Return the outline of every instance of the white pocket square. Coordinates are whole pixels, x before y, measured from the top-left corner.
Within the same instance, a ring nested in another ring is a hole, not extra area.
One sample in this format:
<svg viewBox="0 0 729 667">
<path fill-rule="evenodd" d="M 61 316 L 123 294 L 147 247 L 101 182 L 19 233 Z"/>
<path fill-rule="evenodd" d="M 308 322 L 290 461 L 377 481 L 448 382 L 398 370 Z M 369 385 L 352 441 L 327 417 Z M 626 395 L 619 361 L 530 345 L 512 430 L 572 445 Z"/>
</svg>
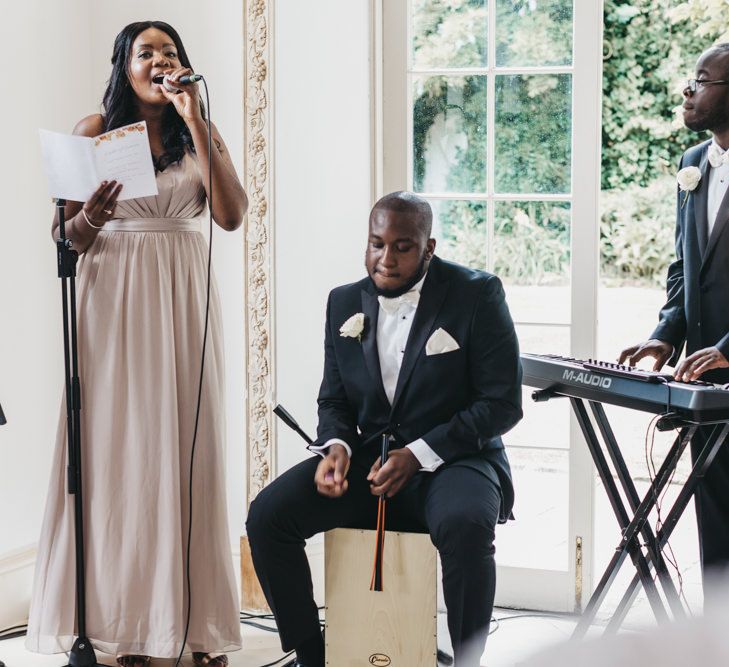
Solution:
<svg viewBox="0 0 729 667">
<path fill-rule="evenodd" d="M 461 349 L 457 342 L 448 332 L 441 328 L 439 328 L 433 332 L 426 344 L 426 355 L 429 356 L 441 354 Z"/>
</svg>

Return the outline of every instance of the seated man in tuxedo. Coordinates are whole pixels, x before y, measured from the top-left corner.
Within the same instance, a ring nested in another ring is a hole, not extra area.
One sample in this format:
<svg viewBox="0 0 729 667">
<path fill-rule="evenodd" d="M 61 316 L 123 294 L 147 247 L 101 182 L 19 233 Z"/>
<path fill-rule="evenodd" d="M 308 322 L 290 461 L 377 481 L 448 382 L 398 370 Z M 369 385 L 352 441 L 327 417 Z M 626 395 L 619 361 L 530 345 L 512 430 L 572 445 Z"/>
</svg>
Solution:
<svg viewBox="0 0 729 667">
<path fill-rule="evenodd" d="M 517 338 L 498 277 L 439 259 L 431 235 L 432 214 L 429 202 L 411 193 L 397 192 L 381 198 L 370 213 L 366 261 L 368 278 L 332 290 L 327 306 L 324 374 L 318 399 L 319 411 L 318 437 L 311 449 L 319 454 L 290 469 L 261 492 L 250 507 L 247 528 L 255 568 L 265 596 L 275 616 L 284 650 L 296 649 L 295 667 L 324 667 L 324 648 L 304 546 L 306 538 L 337 527 L 375 527 L 378 495 L 388 496 L 387 529 L 427 531 L 441 556 L 449 628 L 457 667 L 477 666 L 486 642 L 495 591 L 494 526 L 509 517 L 514 498 L 510 472 L 501 437 L 521 419 L 521 374 Z M 380 467 L 379 450 L 383 431 L 393 436 L 388 461 Z"/>
</svg>

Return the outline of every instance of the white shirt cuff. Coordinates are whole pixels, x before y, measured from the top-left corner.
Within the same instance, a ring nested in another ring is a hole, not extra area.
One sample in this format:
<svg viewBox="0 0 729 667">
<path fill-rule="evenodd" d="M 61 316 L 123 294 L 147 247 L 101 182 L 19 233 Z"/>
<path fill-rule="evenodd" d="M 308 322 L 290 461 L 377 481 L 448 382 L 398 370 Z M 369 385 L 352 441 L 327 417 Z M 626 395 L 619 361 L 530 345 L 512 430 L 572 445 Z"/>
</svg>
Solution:
<svg viewBox="0 0 729 667">
<path fill-rule="evenodd" d="M 329 447 L 335 444 L 342 445 L 346 450 L 349 457 L 351 458 L 352 454 L 352 451 L 348 444 L 340 439 L 334 438 L 327 441 L 322 445 L 318 446 L 309 446 L 309 450 L 323 457 L 327 456 Z"/>
<path fill-rule="evenodd" d="M 428 446 L 428 444 L 421 438 L 417 440 L 407 445 L 407 446 L 417 458 L 421 465 L 420 471 L 429 472 L 433 472 L 445 462 Z"/>
</svg>

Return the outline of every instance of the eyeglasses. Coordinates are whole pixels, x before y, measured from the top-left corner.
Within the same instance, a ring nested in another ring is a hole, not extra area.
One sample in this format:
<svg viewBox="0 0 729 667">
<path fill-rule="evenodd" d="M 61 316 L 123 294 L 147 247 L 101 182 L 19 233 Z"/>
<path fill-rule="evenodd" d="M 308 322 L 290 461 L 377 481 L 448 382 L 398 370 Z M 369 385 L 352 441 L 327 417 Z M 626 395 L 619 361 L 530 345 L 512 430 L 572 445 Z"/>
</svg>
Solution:
<svg viewBox="0 0 729 667">
<path fill-rule="evenodd" d="M 716 80 L 694 79 L 689 79 L 687 82 L 686 89 L 688 89 L 691 93 L 695 93 L 700 86 L 711 85 L 724 85 L 729 84 L 729 81 L 725 80 Z"/>
</svg>

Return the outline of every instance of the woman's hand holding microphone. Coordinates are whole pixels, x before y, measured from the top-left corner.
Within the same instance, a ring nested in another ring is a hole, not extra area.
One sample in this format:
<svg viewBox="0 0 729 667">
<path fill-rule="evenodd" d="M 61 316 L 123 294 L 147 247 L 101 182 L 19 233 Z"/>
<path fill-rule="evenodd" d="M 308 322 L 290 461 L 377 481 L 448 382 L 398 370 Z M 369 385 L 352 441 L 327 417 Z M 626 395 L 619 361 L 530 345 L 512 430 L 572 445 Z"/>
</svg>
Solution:
<svg viewBox="0 0 729 667">
<path fill-rule="evenodd" d="M 182 83 L 178 80 L 184 76 L 192 75 L 193 71 L 189 68 L 183 67 L 179 67 L 165 74 L 160 84 L 161 90 L 167 99 L 171 102 L 182 119 L 189 125 L 190 123 L 202 120 L 202 115 L 200 106 L 198 85 L 194 83 Z"/>
</svg>

